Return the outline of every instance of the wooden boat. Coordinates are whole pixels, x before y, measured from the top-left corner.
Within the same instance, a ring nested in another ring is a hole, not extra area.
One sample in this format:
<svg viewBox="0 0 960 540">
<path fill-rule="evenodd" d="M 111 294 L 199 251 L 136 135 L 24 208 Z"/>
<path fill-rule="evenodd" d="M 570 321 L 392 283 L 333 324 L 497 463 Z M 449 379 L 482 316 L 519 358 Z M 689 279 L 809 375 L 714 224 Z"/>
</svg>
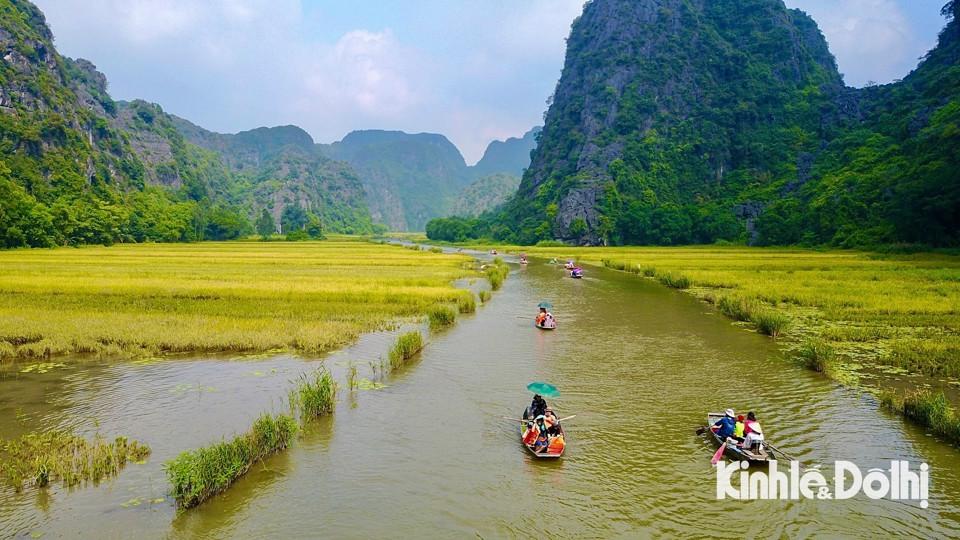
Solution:
<svg viewBox="0 0 960 540">
<path fill-rule="evenodd" d="M 571 278 L 578 279 L 582 279 L 583 277 L 583 271 L 575 268 L 575 269 L 571 270 Z"/>
<path fill-rule="evenodd" d="M 735 442 L 726 442 L 724 455 L 731 459 L 741 461 L 746 461 L 752 464 L 758 464 L 765 463 L 773 459 L 766 449 L 764 444 L 756 453 L 750 450 L 738 447 Z M 707 418 L 707 423 L 709 436 L 716 442 L 717 446 L 724 444 L 713 430 L 708 428 L 726 415 L 719 413 L 708 413 Z"/>
<path fill-rule="evenodd" d="M 535 322 L 535 325 L 538 329 L 546 331 L 551 331 L 556 329 L 556 323 L 554 322 L 553 326 L 547 326 L 544 324 L 539 324 Z"/>
<path fill-rule="evenodd" d="M 566 445 L 558 452 L 552 452 L 548 450 L 547 452 L 537 452 L 533 445 L 524 444 L 523 441 L 528 430 L 528 422 L 521 423 L 520 432 L 521 444 L 534 456 L 539 459 L 553 459 L 560 458 L 565 451 Z M 528 421 L 532 420 L 529 407 L 524 410 L 523 419 Z M 560 435 L 566 439 L 562 425 L 559 425 Z"/>
</svg>

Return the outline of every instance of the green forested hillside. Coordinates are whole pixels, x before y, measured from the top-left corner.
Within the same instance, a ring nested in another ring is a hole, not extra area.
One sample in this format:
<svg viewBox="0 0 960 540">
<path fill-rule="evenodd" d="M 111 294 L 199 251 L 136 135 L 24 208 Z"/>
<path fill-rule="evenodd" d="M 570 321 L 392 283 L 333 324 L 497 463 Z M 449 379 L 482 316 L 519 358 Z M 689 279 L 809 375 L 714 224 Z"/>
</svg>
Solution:
<svg viewBox="0 0 960 540">
<path fill-rule="evenodd" d="M 179 241 L 232 238 L 252 232 L 251 219 L 263 207 L 274 209 L 278 218 L 284 204 L 319 214 L 331 230 L 367 232 L 372 228 L 359 183 L 347 166 L 330 162 L 315 152 L 286 159 L 286 151 L 269 156 L 260 169 L 238 172 L 218 149 L 205 149 L 189 141 L 178 130 L 174 119 L 157 106 L 143 102 L 117 103 L 107 94 L 106 79 L 91 62 L 60 57 L 41 11 L 26 0 L 0 0 L 0 247 L 37 246 L 144 241 Z"/>
<path fill-rule="evenodd" d="M 457 198 L 450 209 L 450 215 L 457 216 L 475 217 L 485 212 L 493 210 L 507 201 L 514 195 L 520 182 L 520 177 L 509 174 L 497 173 L 479 178 L 464 189 Z"/>
<path fill-rule="evenodd" d="M 958 161 L 960 93 L 957 8 L 952 2 L 943 10 L 949 22 L 936 49 L 902 82 L 860 90 L 845 87 L 824 39 L 813 20 L 801 11 L 787 9 L 781 0 L 737 0 L 637 2 L 629 0 L 591 0 L 572 28 L 564 69 L 549 110 L 539 145 L 516 196 L 499 215 L 488 217 L 477 233 L 526 244 L 556 238 L 579 243 L 685 244 L 726 240 L 765 244 L 831 244 L 845 246 L 908 242 L 940 246 L 960 243 L 960 165 Z"/>
<path fill-rule="evenodd" d="M 426 133 L 410 134 L 398 131 L 367 130 L 351 132 L 339 142 L 322 146 L 324 152 L 331 158 L 347 162 L 356 170 L 364 185 L 369 206 L 375 220 L 386 225 L 392 230 L 422 230 L 428 220 L 447 214 L 456 196 L 471 180 L 464 159 L 457 148 L 443 135 Z"/>
</svg>

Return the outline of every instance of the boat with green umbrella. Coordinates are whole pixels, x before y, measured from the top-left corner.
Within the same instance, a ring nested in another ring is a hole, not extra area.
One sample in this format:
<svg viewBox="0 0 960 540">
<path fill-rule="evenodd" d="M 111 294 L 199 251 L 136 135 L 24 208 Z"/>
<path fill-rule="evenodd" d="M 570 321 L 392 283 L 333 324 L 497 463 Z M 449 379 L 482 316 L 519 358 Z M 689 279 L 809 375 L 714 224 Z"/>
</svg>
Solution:
<svg viewBox="0 0 960 540">
<path fill-rule="evenodd" d="M 541 301 L 538 305 L 539 312 L 535 319 L 535 326 L 539 329 L 549 331 L 555 330 L 557 325 L 556 320 L 553 315 L 553 314 L 547 311 L 553 307 L 551 303 L 546 301 Z"/>
<path fill-rule="evenodd" d="M 520 433 L 522 444 L 538 459 L 560 458 L 565 450 L 565 433 L 556 414 L 547 405 L 543 397 L 554 398 L 559 397 L 560 393 L 558 387 L 545 382 L 533 382 L 527 385 L 527 390 L 535 394 L 534 402 L 524 410 Z M 550 414 L 543 415 L 544 411 L 550 411 Z"/>
</svg>

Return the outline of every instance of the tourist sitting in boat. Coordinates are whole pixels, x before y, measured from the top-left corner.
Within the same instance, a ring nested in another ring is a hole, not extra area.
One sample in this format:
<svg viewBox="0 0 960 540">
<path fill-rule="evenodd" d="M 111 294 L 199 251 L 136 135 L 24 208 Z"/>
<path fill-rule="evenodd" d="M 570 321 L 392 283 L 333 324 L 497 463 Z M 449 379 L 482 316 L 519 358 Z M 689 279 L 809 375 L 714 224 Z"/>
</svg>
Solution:
<svg viewBox="0 0 960 540">
<path fill-rule="evenodd" d="M 547 309 L 543 307 L 539 308 L 539 312 L 536 317 L 535 322 L 538 326 L 542 326 L 546 319 L 548 315 Z"/>
<path fill-rule="evenodd" d="M 721 441 L 726 441 L 726 439 L 732 437 L 734 433 L 736 423 L 734 410 L 728 408 L 725 412 L 725 416 L 716 421 L 710 428 L 719 436 Z"/>
<path fill-rule="evenodd" d="M 760 425 L 756 418 L 756 414 L 752 411 L 748 413 L 746 421 L 744 425 L 744 434 L 743 447 L 751 450 L 758 449 L 762 444 L 764 440 L 764 436 Z"/>
<path fill-rule="evenodd" d="M 744 438 L 745 423 L 744 422 L 745 418 L 744 415 L 738 415 L 734 430 L 733 438 L 739 442 L 743 442 Z"/>
<path fill-rule="evenodd" d="M 548 451 L 550 442 L 546 432 L 540 432 L 534 444 L 534 448 L 535 452 L 540 453 Z"/>
<path fill-rule="evenodd" d="M 582 268 L 578 267 L 576 267 L 571 270 L 571 277 L 579 278 L 583 276 L 583 272 Z"/>
<path fill-rule="evenodd" d="M 536 419 L 539 417 L 542 417 L 548 407 L 546 402 L 540 394 L 536 394 L 533 399 L 530 408 L 530 417 Z"/>
<path fill-rule="evenodd" d="M 558 436 L 561 432 L 558 419 L 551 407 L 546 407 L 544 414 L 544 422 L 546 426 L 546 431 L 549 436 Z"/>
</svg>

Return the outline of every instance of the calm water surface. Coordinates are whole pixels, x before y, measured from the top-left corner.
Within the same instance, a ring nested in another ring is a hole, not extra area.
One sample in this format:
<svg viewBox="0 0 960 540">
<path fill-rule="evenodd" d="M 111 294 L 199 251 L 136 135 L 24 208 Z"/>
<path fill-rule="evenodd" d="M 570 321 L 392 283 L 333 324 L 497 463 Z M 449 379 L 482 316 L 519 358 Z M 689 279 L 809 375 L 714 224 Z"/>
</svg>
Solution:
<svg viewBox="0 0 960 540">
<path fill-rule="evenodd" d="M 873 400 L 785 362 L 768 339 L 743 330 L 688 296 L 632 276 L 590 268 L 586 280 L 571 280 L 558 268 L 536 261 L 515 271 L 490 304 L 434 337 L 415 364 L 386 378 L 387 388 L 345 396 L 334 416 L 312 424 L 292 448 L 260 465 L 223 495 L 190 512 L 175 514 L 161 464 L 178 453 L 245 430 L 262 410 L 283 411 L 291 379 L 322 362 L 285 356 L 257 359 L 172 359 L 149 363 L 79 364 L 45 374 L 7 374 L 0 381 L 0 437 L 11 438 L 30 428 L 70 427 L 85 433 L 122 434 L 150 443 L 154 453 L 146 465 L 129 465 L 120 476 L 95 487 L 16 495 L 0 490 L 0 536 L 130 538 L 335 537 L 643 537 L 647 536 L 876 537 L 880 535 L 960 536 L 960 452 L 879 410 Z M 860 497 L 847 501 L 716 501 L 710 443 L 693 433 L 708 411 L 729 407 L 757 410 L 767 435 L 776 445 L 831 475 L 834 460 L 852 460 L 862 468 L 888 467 L 891 458 L 931 464 L 930 507 Z M 534 379 L 558 384 L 564 395 L 551 403 L 564 415 L 579 415 L 567 423 L 568 451 L 560 462 L 534 462 L 519 445 L 516 425 L 499 417 L 519 415 L 530 396 L 523 387 Z M 370 376 L 368 362 L 377 362 L 394 337 L 389 332 L 365 336 L 357 345 L 322 360 L 342 381 L 346 364 L 354 361 Z M 532 307 L 543 298 L 553 302 L 560 326 L 555 333 L 538 332 L 532 326 Z"/>
</svg>

